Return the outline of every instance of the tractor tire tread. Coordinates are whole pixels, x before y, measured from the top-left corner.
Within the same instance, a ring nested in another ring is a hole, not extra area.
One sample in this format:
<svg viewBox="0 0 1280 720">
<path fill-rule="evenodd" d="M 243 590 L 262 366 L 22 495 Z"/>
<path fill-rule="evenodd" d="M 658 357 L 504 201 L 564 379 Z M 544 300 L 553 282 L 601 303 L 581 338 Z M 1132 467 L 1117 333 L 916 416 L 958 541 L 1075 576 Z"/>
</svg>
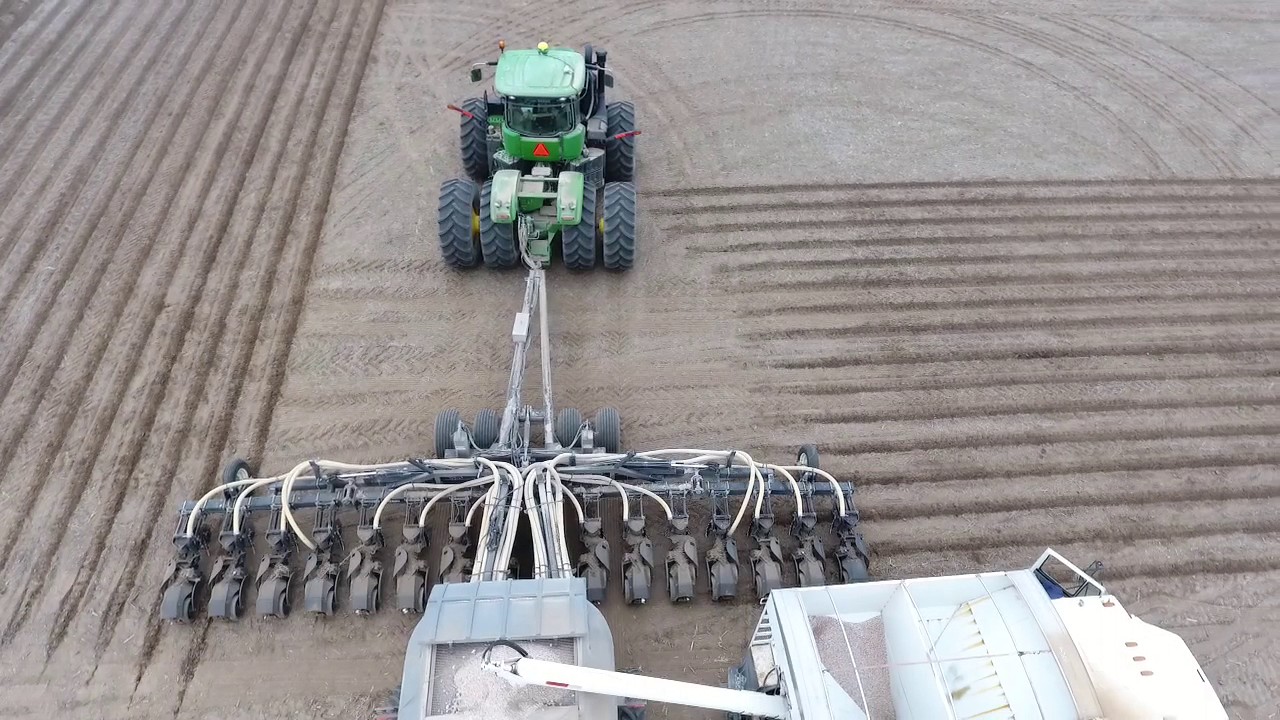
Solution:
<svg viewBox="0 0 1280 720">
<path fill-rule="evenodd" d="M 582 202 L 582 213 L 580 221 L 577 225 L 564 226 L 561 231 L 561 244 L 563 261 L 567 269 L 580 271 L 593 269 L 596 262 L 596 230 L 598 222 L 596 191 L 589 187 L 584 187 Z"/>
<path fill-rule="evenodd" d="M 439 241 L 442 255 L 446 264 L 455 268 L 473 268 L 479 259 L 474 235 L 472 229 L 473 214 L 476 210 L 478 192 L 474 182 L 463 179 L 448 179 L 441 186 L 439 199 L 438 214 Z"/>
<path fill-rule="evenodd" d="M 634 184 L 628 182 L 606 183 L 604 194 L 604 217 L 603 246 L 604 266 L 610 270 L 627 270 L 634 266 L 636 255 L 636 193 Z"/>
<path fill-rule="evenodd" d="M 520 259 L 514 234 L 515 224 L 495 223 L 491 218 L 489 211 L 492 181 L 486 180 L 482 185 L 479 208 L 479 230 L 481 249 L 484 264 L 491 268 L 507 268 L 515 266 Z"/>
<path fill-rule="evenodd" d="M 634 180 L 636 136 L 619 139 L 614 139 L 617 134 L 635 131 L 636 122 L 634 105 L 628 101 L 611 102 L 606 106 L 607 124 L 606 155 L 606 166 L 605 177 L 607 181 L 616 181 L 629 182 Z"/>
<path fill-rule="evenodd" d="M 488 119 L 487 107 L 483 99 L 472 97 L 463 101 L 460 106 L 465 111 L 471 113 L 474 117 L 461 116 L 460 131 L 460 147 L 463 164 L 467 176 L 480 183 L 489 177 L 489 165 L 487 131 Z"/>
</svg>

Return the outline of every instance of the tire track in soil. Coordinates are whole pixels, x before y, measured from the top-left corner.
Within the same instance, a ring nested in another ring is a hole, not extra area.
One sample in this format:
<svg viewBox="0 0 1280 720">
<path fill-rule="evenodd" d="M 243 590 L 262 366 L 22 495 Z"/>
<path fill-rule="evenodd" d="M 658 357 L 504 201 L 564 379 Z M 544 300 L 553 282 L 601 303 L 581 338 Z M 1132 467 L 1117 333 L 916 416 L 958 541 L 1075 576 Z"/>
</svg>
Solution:
<svg viewBox="0 0 1280 720">
<path fill-rule="evenodd" d="M 9 402 L 16 400 L 22 408 L 18 413 L 23 418 L 0 441 L 0 466 L 8 466 L 47 390 L 60 388 L 49 383 L 66 351 L 81 314 L 102 280 L 101 272 L 89 272 L 84 280 L 74 286 L 82 290 L 71 304 L 76 310 L 70 313 L 60 313 L 70 317 L 66 323 L 54 324 L 49 320 L 66 306 L 62 293 L 68 282 L 81 267 L 86 252 L 90 253 L 90 263 L 100 268 L 119 240 L 94 245 L 91 241 L 119 193 L 126 174 L 122 172 L 109 179 L 88 214 L 89 218 L 70 233 L 61 233 L 56 236 L 71 246 L 63 254 L 65 259 L 55 270 L 56 276 L 46 281 L 33 297 L 25 298 L 28 303 L 36 303 L 36 308 L 19 312 L 16 321 L 22 323 L 18 331 L 24 333 L 14 347 L 19 349 L 11 356 L 12 372 L 0 397 Z M 127 115 L 140 91 L 150 79 L 151 67 L 163 52 L 158 49 L 144 65 L 136 81 L 120 104 L 119 119 Z M 42 340 L 54 343 L 47 353 L 35 353 L 48 360 L 35 366 L 36 380 L 23 384 L 18 383 L 24 366 Z M 125 167 L 134 161 L 160 108 L 156 105 L 143 122 L 143 128 L 126 154 Z M 173 27 L 178 27 L 185 19 L 190 6 L 185 6 L 173 20 Z M 52 226 L 61 226 L 66 220 L 55 215 L 48 223 Z M 59 250 L 61 242 L 48 243 L 50 253 Z M 114 133 L 118 122 L 104 135 L 103 146 L 107 145 L 106 137 Z M 53 333 L 54 340 L 48 340 L 50 327 L 56 328 Z M 148 27 L 143 33 L 144 38 L 151 34 Z M 161 18 L 158 13 L 151 21 Z"/>
<path fill-rule="evenodd" d="M 71 29 L 79 25 L 80 19 L 89 8 L 96 4 L 90 0 L 82 0 L 74 13 L 45 46 L 40 54 L 32 58 L 27 68 L 19 76 L 14 86 L 0 98 L 0 116 L 8 116 L 16 99 L 25 91 L 40 68 L 45 66 L 47 59 L 56 53 L 61 47 Z M 14 54 L 14 58 L 25 57 L 32 43 L 43 37 L 46 29 L 51 25 L 54 19 L 62 15 L 67 0 L 59 0 L 32 31 L 28 37 L 18 47 Z"/>
<path fill-rule="evenodd" d="M 311 278 L 318 243 L 329 201 L 329 195 L 340 158 L 346 130 L 353 112 L 360 81 L 367 66 L 375 31 L 384 10 L 385 2 L 380 1 L 374 8 L 373 27 L 365 38 L 351 88 L 340 112 L 342 129 L 334 141 L 336 146 L 320 172 L 323 202 L 315 209 L 308 238 L 300 250 L 300 255 L 281 270 L 289 277 L 282 328 L 271 334 L 272 346 L 267 355 L 266 390 L 251 425 L 249 448 L 251 457 L 264 457 L 276 405 L 282 390 L 288 363 L 288 359 L 302 313 L 304 297 Z"/>
<path fill-rule="evenodd" d="M 18 218 L 7 226 L 0 248 L 0 264 L 6 271 L 0 278 L 0 318 L 5 317 L 5 310 L 22 281 L 26 280 L 36 253 L 44 247 L 39 241 L 54 228 L 47 223 L 37 231 L 28 233 L 48 198 L 52 195 L 66 204 L 53 211 L 55 217 L 73 205 L 83 191 L 84 184 L 69 190 L 67 176 L 56 171 L 86 147 L 101 151 L 101 144 L 77 143 L 91 123 L 98 119 L 95 109 L 108 97 L 121 77 L 116 73 L 106 85 L 99 83 L 95 99 L 82 104 L 84 87 L 106 60 L 112 58 L 120 42 L 131 32 L 131 28 L 113 38 L 89 31 L 72 53 L 77 57 L 96 40 L 103 39 L 106 43 L 95 57 L 85 62 L 77 84 L 55 108 L 55 118 L 45 124 L 24 158 L 24 165 L 1 190 L 5 191 L 0 208 L 0 219 L 8 212 L 15 194 L 24 187 L 37 162 L 50 150 L 56 151 L 58 157 L 50 163 L 39 185 L 18 209 Z M 82 108 L 81 117 L 74 129 L 64 133 L 67 137 L 59 151 L 54 141 L 62 134 L 69 111 Z M 71 177 L 83 178 L 98 161 L 90 151 L 88 164 Z M 7 152 L 20 145 L 21 136 L 15 134 L 13 142 L 4 143 Z M 20 269 L 15 273 L 9 264 L 16 251 L 19 258 L 16 263 Z M 99 19 L 98 27 L 108 26 L 109 17 Z M 127 60 L 120 58 L 120 68 L 128 67 Z M 69 70 L 77 65 L 69 61 L 63 69 Z M 50 91 L 50 98 L 57 97 L 57 87 Z M 32 103 L 33 114 L 40 104 Z M 146 42 L 143 34 L 136 42 Z M 164 13 L 156 12 L 153 18 Z"/>
<path fill-rule="evenodd" d="M 65 101 L 57 105 L 54 119 L 41 125 L 41 133 L 29 147 L 17 171 L 6 172 L 6 181 L 0 188 L 0 218 L 8 211 L 14 194 L 18 188 L 23 186 L 37 158 L 45 148 L 50 136 L 56 133 L 65 119 L 66 114 L 77 103 Z M 71 53 L 55 70 L 43 94 L 51 98 L 57 94 L 66 75 L 76 64 L 80 56 L 96 37 L 103 27 L 110 26 L 111 11 L 107 11 L 105 17 L 85 23 L 90 28 L 79 41 Z M 6 131 L 7 141 L 0 145 L 0 168 L 5 168 L 14 151 L 20 144 L 32 119 L 40 114 L 41 103 L 33 102 L 26 106 L 26 110 L 17 121 L 14 127 Z M 86 84 L 95 74 L 85 71 L 69 94 L 73 98 L 81 98 Z M 102 67 L 103 59 L 111 56 L 111 49 L 109 45 L 93 60 L 87 64 L 92 68 Z M 7 255 L 11 246 L 6 238 L 4 254 Z M 0 113 L 7 118 L 8 113 Z"/>
<path fill-rule="evenodd" d="M 1103 78 L 1147 106 L 1159 120 L 1168 124 L 1212 163 L 1216 171 L 1226 174 L 1240 174 L 1243 168 L 1212 141 L 1203 129 L 1188 121 L 1183 121 L 1179 113 L 1136 81 L 1132 80 L 1128 71 L 1104 59 L 1100 54 L 1087 51 L 1065 39 L 1027 25 L 1020 24 L 1001 16 L 981 16 L 940 13 L 975 24 L 1002 31 L 1034 46 L 1072 60 L 1098 77 Z"/>
<path fill-rule="evenodd" d="M 43 586 L 43 576 L 35 577 L 28 575 L 17 593 L 23 596 L 18 609 L 9 615 L 9 620 L 0 639 L 0 643 L 9 643 L 17 631 L 25 622 Z M 65 504 L 69 509 L 78 507 L 91 478 L 87 472 L 70 472 L 56 476 L 76 478 L 64 489 Z M 108 412 L 112 419 L 100 432 L 96 441 L 90 442 L 99 449 L 88 456 L 101 460 L 100 452 L 121 405 L 126 401 L 125 388 L 121 387 L 118 391 L 111 394 L 108 404 L 115 406 Z M 143 325 L 142 342 L 150 338 L 157 319 L 164 308 L 164 288 L 152 287 L 158 295 L 150 304 L 141 320 Z M 68 528 L 68 523 L 60 523 L 54 527 L 55 543 L 42 543 L 39 553 L 42 558 L 35 567 L 47 567 L 51 556 L 60 549 L 61 541 Z M 117 377 L 127 381 L 133 378 L 144 352 L 130 353 L 132 361 L 117 366 Z M 217 166 L 204 172 L 195 206 L 203 206 Z M 47 488 L 43 483 L 29 490 L 29 502 L 22 504 L 25 508 L 35 507 Z M 6 544 L 4 550 L 0 552 L 0 573 L 6 568 L 13 555 L 13 546 L 18 543 Z M 222 98 L 234 73 L 226 71 L 221 78 L 218 90 L 211 95 Z M 183 242 L 183 252 L 175 253 L 165 277 L 172 277 L 185 250 L 187 243 Z M 223 42 L 240 16 L 238 9 L 222 32 L 217 45 Z M 238 65 L 248 45 L 247 40 L 253 36 L 249 32 L 233 56 Z M 210 62 L 201 68 L 201 77 L 192 87 L 202 86 L 214 62 Z M 217 113 L 212 111 L 205 119 L 205 126 L 197 137 L 204 138 Z M 217 145 L 224 146 L 234 125 L 226 124 Z M 196 218 L 193 213 L 180 235 L 185 238 L 189 235 Z M 201 143 L 197 142 L 191 149 L 188 164 Z M 178 183 L 172 189 L 177 193 Z M 166 203 L 173 210 L 173 205 Z"/>
<path fill-rule="evenodd" d="M 9 13 L 9 18 L 0 24 L 0 49 L 11 38 L 13 34 L 26 23 L 34 12 L 38 4 L 33 0 L 29 2 L 0 3 L 0 17 Z"/>
<path fill-rule="evenodd" d="M 1138 235 L 1127 228 L 1107 234 L 1085 233 L 1069 234 L 1056 231 L 1038 234 L 936 235 L 899 235 L 860 237 L 795 237 L 775 236 L 769 240 L 753 241 L 730 238 L 723 239 L 716 245 L 698 245 L 688 248 L 692 254 L 728 254 L 776 251 L 782 249 L 807 249 L 816 250 L 845 249 L 855 243 L 862 248 L 892 248 L 932 243 L 938 245 L 961 245 L 999 243 L 1015 243 L 1026 245 L 1039 243 L 1080 241 L 1085 242 L 1122 241 L 1139 237 L 1146 243 L 1161 242 L 1212 241 L 1226 246 L 1238 240 L 1269 240 L 1280 239 L 1280 230 L 1257 226 L 1228 234 L 1224 233 L 1222 224 L 1235 221 L 1228 217 L 1216 219 L 1212 230 L 1198 231 L 1151 229 Z M 1179 223 L 1184 227 L 1191 223 Z"/>
<path fill-rule="evenodd" d="M 95 364 L 74 381 L 75 387 L 69 393 L 76 399 L 63 411 L 54 439 L 46 449 L 46 453 L 35 459 L 34 464 L 38 467 L 46 467 L 54 458 L 66 439 L 65 434 L 69 427 L 72 412 L 83 405 L 87 385 L 96 372 L 97 364 L 101 359 L 102 350 L 111 333 L 105 331 L 96 351 L 91 352 L 86 355 L 95 359 Z M 132 220 L 142 198 L 146 195 L 145 191 L 134 191 L 128 199 L 123 221 L 116 226 L 114 240 L 102 249 L 114 252 L 120 241 L 120 236 Z M 13 431 L 17 433 L 26 433 L 31 431 L 36 410 L 43 395 L 38 395 L 31 404 L 17 412 L 21 417 L 20 421 L 14 424 Z M 3 454 L 3 466 L 9 467 L 19 446 L 23 435 L 12 436 L 0 449 Z M 54 367 L 51 363 L 48 367 L 50 374 L 41 376 L 29 384 L 40 394 L 51 385 L 61 389 L 66 389 L 62 383 L 50 383 Z M 145 119 L 141 122 L 145 134 L 149 131 L 165 102 L 161 101 L 153 104 Z M 155 177 L 155 172 L 163 153 L 156 152 L 149 170 L 142 174 L 144 178 L 141 187 L 146 188 L 152 183 Z M 84 308 L 78 305 L 75 311 L 64 321 L 53 326 L 70 331 L 77 328 L 75 320 L 80 318 Z M 11 545 L 12 536 L 8 536 L 4 544 L 5 550 L 0 551 L 0 568 L 6 566 Z M 166 101 L 173 91 L 179 72 L 171 75 L 162 92 Z M 95 284 L 84 288 L 87 291 L 78 295 L 86 301 L 96 292 L 98 286 Z M 29 485 L 26 490 L 28 494 L 27 500 L 33 502 L 36 496 L 35 485 Z M 90 281 L 102 279 L 102 272 L 95 271 L 90 276 Z M 119 320 L 121 307 L 118 307 L 108 317 Z M 59 345 L 62 349 L 57 351 L 57 356 L 61 357 L 67 354 L 66 345 Z M 176 118 L 166 139 L 171 138 L 178 125 Z M 195 88 L 195 83 L 183 102 L 184 106 L 190 100 Z M 89 320 L 95 320 L 95 316 L 89 315 Z M 185 67 L 185 62 L 178 65 Z M 136 276 L 136 272 L 129 275 Z M 93 326 L 98 327 L 96 321 Z"/>
<path fill-rule="evenodd" d="M 1154 188 L 1196 186 L 1221 187 L 1261 187 L 1273 190 L 1280 189 L 1280 179 L 1273 177 L 1213 178 L 1170 177 L 1121 179 L 1107 178 L 1085 179 L 1058 179 L 1020 180 L 986 179 L 949 181 L 890 181 L 886 182 L 786 183 L 731 185 L 714 185 L 645 189 L 645 196 L 665 198 L 678 198 L 737 196 L 745 194 L 770 194 L 819 190 L 834 192 L 851 192 L 897 190 L 1004 190 L 1113 188 L 1121 190 L 1133 188 Z"/>
<path fill-rule="evenodd" d="M 17 241 L 18 261 L 10 265 L 8 256 L 3 263 L 6 272 L 0 276 L 0 327 L 8 327 L 12 339 L 16 325 L 20 339 L 12 346 L 20 349 L 0 365 L 0 398 L 8 394 L 23 359 L 27 356 L 67 278 L 85 250 L 89 233 L 82 233 L 63 242 L 64 234 L 56 232 L 76 207 L 96 190 L 89 182 L 105 155 L 110 143 L 137 94 L 150 78 L 150 71 L 158 55 L 154 54 L 139 70 L 121 99 L 106 109 L 105 116 L 111 118 L 95 137 L 68 143 L 37 190 L 36 195 L 42 199 L 61 170 L 75 162 L 69 174 L 79 180 L 52 192 L 59 197 L 39 227 L 31 231 L 32 224 L 38 221 L 39 202 L 29 204 L 14 238 L 30 238 L 25 244 Z M 127 74 L 117 71 L 90 101 L 83 118 L 71 133 L 71 138 L 83 138 L 89 124 L 103 116 L 87 109 L 101 108 Z M 151 32 L 169 6 L 158 6 L 158 12 L 148 18 L 137 35 L 136 42 L 121 59 L 127 68 L 127 58 L 137 55 L 140 45 L 152 39 Z M 99 193 L 90 214 L 99 220 L 124 176 L 117 173 L 106 191 Z M 53 263 L 53 277 L 39 284 L 34 276 L 37 266 Z M 103 52 L 109 58 L 118 45 L 129 33 L 119 33 Z M 77 162 L 72 160 L 76 150 L 91 148 L 89 154 Z M 175 22 L 181 21 L 190 7 L 183 5 Z M 86 226 L 91 230 L 97 219 Z M 93 76 L 92 68 L 84 77 Z"/>
<path fill-rule="evenodd" d="M 1003 62 L 1011 64 L 1044 80 L 1057 89 L 1073 97 L 1113 127 L 1144 159 L 1153 171 L 1165 174 L 1172 172 L 1170 166 L 1140 132 L 1117 113 L 1096 100 L 1089 92 L 1023 57 L 972 37 L 894 18 L 860 13 L 804 8 L 735 10 L 688 16 L 646 25 L 631 32 L 636 36 L 642 33 L 728 19 L 749 18 L 809 18 L 823 20 L 840 20 L 878 25 L 936 38 L 962 45 Z M 953 16 L 968 21 L 971 16 Z"/>
<path fill-rule="evenodd" d="M 1255 125 L 1244 120 L 1231 108 L 1229 103 L 1210 91 L 1193 78 L 1157 56 L 1105 29 L 1076 18 L 1058 15 L 1042 17 L 1047 21 L 1065 27 L 1106 47 L 1144 64 L 1174 82 L 1212 108 L 1254 144 L 1256 148 L 1270 157 L 1274 157 L 1270 147 L 1258 134 Z"/>
<path fill-rule="evenodd" d="M 214 329 L 196 337 L 198 365 L 175 375 L 184 378 L 181 400 L 173 404 L 165 403 L 166 410 L 175 406 L 181 418 L 171 425 L 176 428 L 189 428 L 202 392 L 205 388 L 244 268 L 249 246 L 253 241 L 253 234 L 230 238 L 227 232 L 235 209 L 243 195 L 247 176 L 258 155 L 266 124 L 273 114 L 274 102 L 267 102 L 245 136 L 250 139 L 234 164 L 235 171 L 211 232 L 210 252 L 233 252 L 233 261 L 210 267 L 220 273 L 214 282 L 192 290 L 189 314 L 179 324 L 189 329 L 174 356 L 182 360 L 193 340 L 190 330 L 198 326 L 197 308 L 204 303 L 205 287 L 211 287 L 218 296 L 213 316 Z M 51 655 L 61 644 L 72 621 L 81 611 L 94 573 L 83 570 L 77 572 L 71 587 L 61 595 L 50 628 L 46 654 Z M 151 491 L 152 497 L 170 486 L 163 479 L 175 477 L 181 449 L 191 433 L 174 432 L 169 434 L 158 457 L 147 466 L 148 479 L 136 484 Z M 253 94 L 272 99 L 276 98 L 310 17 L 309 12 L 282 47 L 285 70 L 261 76 L 275 79 L 265 93 L 253 93 L 254 85 L 246 94 L 245 105 Z M 103 518 L 93 530 L 93 537 L 106 536 L 117 522 L 126 493 L 118 492 L 108 498 Z M 82 568 L 98 568 L 106 543 L 95 543 L 87 549 L 90 560 Z M 102 617 L 101 626 L 114 628 L 114 597 L 109 595 L 108 610 Z M 278 38 L 291 9 L 285 8 L 268 37 Z M 159 513 L 159 501 L 149 497 L 142 504 L 148 512 Z M 276 44 L 268 42 L 255 65 L 266 68 L 266 55 Z M 121 477 L 133 477 L 144 469 L 132 465 L 120 473 Z M 133 526 L 130 519 L 124 525 Z M 146 515 L 138 520 L 145 523 Z"/>
<path fill-rule="evenodd" d="M 292 276 L 297 279 L 288 296 L 290 313 L 285 327 L 286 336 L 274 361 L 265 420 L 261 425 L 263 446 L 283 383 L 284 370 L 301 313 L 303 300 L 309 280 L 345 139 L 359 90 L 385 6 L 383 1 L 368 9 L 370 15 L 359 39 L 349 85 L 343 89 L 340 106 L 331 104 L 330 100 L 353 36 L 360 8 L 353 8 L 351 14 L 352 21 L 344 33 L 319 105 L 325 109 L 317 125 L 316 133 L 335 106 L 339 114 L 334 121 L 333 135 L 317 187 L 310 189 L 317 200 L 313 221 L 302 237 L 302 249 Z M 187 691 L 204 654 L 209 624 L 207 620 L 199 635 L 184 657 L 180 673 L 181 684 L 174 713 L 175 718 L 180 714 Z M 321 155 L 315 153 L 315 131 L 309 135 L 313 140 L 309 156 L 303 167 L 310 168 Z M 159 628 L 157 597 L 150 623 Z M 135 556 L 140 563 L 146 549 L 140 547 Z M 286 235 L 292 228 L 294 218 L 291 210 Z M 130 584 L 137 585 L 137 564 Z M 307 189 L 305 182 L 298 187 L 300 191 Z M 260 452 L 251 457 L 262 457 Z"/>
<path fill-rule="evenodd" d="M 320 80 L 324 85 L 319 89 L 317 107 L 325 109 L 325 113 L 313 112 L 307 115 L 307 127 L 296 126 L 302 101 L 313 94 L 298 93 L 289 119 L 290 135 L 296 132 L 307 141 L 300 143 L 282 143 L 279 149 L 282 154 L 289 147 L 305 148 L 305 156 L 301 162 L 284 163 L 275 157 L 268 187 L 276 187 L 279 167 L 299 168 L 298 173 L 287 181 L 286 190 L 288 211 L 270 245 L 269 253 L 273 261 L 262 265 L 267 273 L 273 273 L 285 248 L 299 197 L 305 188 L 306 169 L 312 165 L 316 150 L 315 137 L 329 108 L 331 95 L 360 12 L 354 5 L 348 14 L 349 21 L 340 32 L 330 66 L 317 76 L 314 71 L 324 50 L 333 44 L 333 39 L 316 43 L 307 62 L 310 68 L 303 76 Z M 156 539 L 137 536 L 128 556 L 128 563 L 121 582 L 116 583 L 108 613 L 99 635 L 98 652 L 99 658 L 105 652 L 130 594 L 140 591 L 138 574 L 147 555 L 147 541 Z M 185 494 L 198 493 L 204 477 L 213 476 L 225 444 L 231 418 L 229 412 L 221 412 L 212 420 L 213 427 L 204 451 L 202 466 L 205 472 L 196 474 Z M 160 638 L 159 594 L 143 602 L 152 610 L 147 617 L 142 651 L 138 660 L 135 678 L 135 689 L 145 673 Z M 182 682 L 176 706 L 180 709 L 189 682 L 194 673 L 207 638 L 207 625 L 196 632 L 196 638 L 184 654 L 180 675 Z M 252 332 L 238 342 L 237 360 L 227 369 L 238 379 L 258 336 Z M 241 385 L 233 379 L 227 393 L 215 407 L 231 409 Z M 143 516 L 160 514 L 164 497 L 156 495 L 154 502 L 149 502 Z M 332 33 L 339 14 L 334 4 L 327 33 Z M 182 448 L 181 444 L 175 446 L 172 456 L 175 469 Z M 259 207 L 254 222 L 256 235 L 264 205 Z M 304 83 L 299 89 L 310 87 Z"/>
<path fill-rule="evenodd" d="M 266 189 L 256 194 L 250 214 L 249 226 L 240 230 L 239 237 L 257 238 L 281 169 L 298 165 L 283 162 L 285 152 L 293 144 L 288 141 L 294 134 L 302 105 L 321 51 L 321 43 L 317 42 L 307 49 L 309 56 L 286 118 L 282 123 L 282 137 L 276 145 L 271 156 L 265 163 L 268 176 L 259 186 Z M 205 450 L 198 470 L 193 476 L 200 478 L 210 476 L 221 460 L 220 456 L 227 442 L 227 431 L 243 377 L 240 370 L 246 362 L 232 359 L 228 366 L 224 355 L 216 359 L 223 367 L 221 374 L 215 373 L 215 377 L 229 386 L 213 404 L 218 410 L 205 437 Z M 158 619 L 158 610 L 153 603 L 137 660 L 131 697 L 136 691 L 159 643 L 161 625 Z M 101 659 L 120 620 L 124 607 L 122 603 L 112 606 L 112 619 L 100 625 L 95 657 Z M 183 656 L 188 657 L 205 645 L 208 629 L 207 621 L 195 633 L 194 650 L 190 650 Z M 278 257 L 278 242 L 268 243 L 267 256 L 272 259 L 257 265 L 269 273 Z M 300 27 L 303 32 L 311 23 L 318 3 L 312 2 Z M 231 354 L 232 358 L 242 357 L 246 339 L 242 336 L 233 340 L 236 350 Z M 230 285 L 229 298 L 239 294 L 241 274 L 236 272 Z M 296 147 L 309 147 L 308 143 L 303 142 Z M 254 339 L 252 333 L 247 341 L 251 343 Z M 245 262 L 238 262 L 235 266 L 242 267 Z M 136 568 L 130 575 L 136 579 Z M 262 244 L 254 242 L 254 248 Z M 219 331 L 225 331 L 225 324 Z"/>
</svg>

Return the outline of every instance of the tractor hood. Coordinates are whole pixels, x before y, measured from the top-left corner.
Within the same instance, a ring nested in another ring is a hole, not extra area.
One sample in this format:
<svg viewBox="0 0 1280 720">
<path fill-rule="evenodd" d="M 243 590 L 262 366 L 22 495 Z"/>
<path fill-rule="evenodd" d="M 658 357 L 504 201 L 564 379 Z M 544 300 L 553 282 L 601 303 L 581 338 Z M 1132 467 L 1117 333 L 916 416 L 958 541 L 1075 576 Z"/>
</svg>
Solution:
<svg viewBox="0 0 1280 720">
<path fill-rule="evenodd" d="M 586 73 L 584 57 L 578 52 L 563 48 L 552 48 L 544 54 L 536 50 L 509 50 L 503 53 L 499 60 L 494 79 L 495 89 L 501 96 L 531 98 L 566 98 L 579 96 L 585 87 Z"/>
</svg>

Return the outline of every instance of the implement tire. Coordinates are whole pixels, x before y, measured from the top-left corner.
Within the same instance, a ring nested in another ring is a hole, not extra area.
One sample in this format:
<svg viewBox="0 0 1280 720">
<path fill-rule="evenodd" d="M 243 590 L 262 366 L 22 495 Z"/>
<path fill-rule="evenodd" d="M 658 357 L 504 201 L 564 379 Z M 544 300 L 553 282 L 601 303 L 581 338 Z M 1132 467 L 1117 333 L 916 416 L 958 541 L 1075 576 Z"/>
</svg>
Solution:
<svg viewBox="0 0 1280 720">
<path fill-rule="evenodd" d="M 470 268 L 476 265 L 480 256 L 477 230 L 479 194 L 476 184 L 470 180 L 458 179 L 448 179 L 442 184 L 439 195 L 438 216 L 439 241 L 442 256 L 446 264 L 455 268 Z"/>
<path fill-rule="evenodd" d="M 436 419 L 434 430 L 436 458 L 446 458 L 446 450 L 454 450 L 453 434 L 457 427 L 460 417 L 460 412 L 454 408 L 438 412 Z"/>
<path fill-rule="evenodd" d="M 487 450 L 497 442 L 501 423 L 501 418 L 497 411 L 491 408 L 484 408 L 478 412 L 473 426 L 472 437 L 474 444 L 482 450 Z"/>
<path fill-rule="evenodd" d="M 605 175 L 607 181 L 631 182 L 634 178 L 636 135 L 620 139 L 615 139 L 616 135 L 636 130 L 635 110 L 633 104 L 627 100 L 607 104 L 606 170 Z"/>
<path fill-rule="evenodd" d="M 610 453 L 616 453 L 621 452 L 621 424 L 619 412 L 615 408 L 605 407 L 597 410 L 594 420 L 595 444 Z"/>
<path fill-rule="evenodd" d="M 460 107 L 474 117 L 461 116 L 460 127 L 460 150 L 465 173 L 476 182 L 482 182 L 490 177 L 487 134 L 488 124 L 487 106 L 481 98 L 468 98 L 461 103 Z"/>
<path fill-rule="evenodd" d="M 630 269 L 634 264 L 636 253 L 636 193 L 634 185 L 630 182 L 606 183 L 604 192 L 603 215 L 603 239 L 602 244 L 605 269 L 618 271 Z"/>
<path fill-rule="evenodd" d="M 572 408 L 566 408 L 559 411 L 555 421 L 554 434 L 557 441 L 565 448 L 573 447 L 578 436 L 582 425 L 582 415 L 579 410 Z"/>
<path fill-rule="evenodd" d="M 596 239 L 598 222 L 596 190 L 584 186 L 582 201 L 582 213 L 580 222 L 576 225 L 563 227 L 561 231 L 561 243 L 563 260 L 566 267 L 571 270 L 591 270 L 596 264 Z"/>
<path fill-rule="evenodd" d="M 484 264 L 491 268 L 507 268 L 515 266 L 520 259 L 515 234 L 516 223 L 496 223 L 492 220 L 489 212 L 492 181 L 486 180 L 482 186 L 479 203 L 479 237 Z"/>
</svg>

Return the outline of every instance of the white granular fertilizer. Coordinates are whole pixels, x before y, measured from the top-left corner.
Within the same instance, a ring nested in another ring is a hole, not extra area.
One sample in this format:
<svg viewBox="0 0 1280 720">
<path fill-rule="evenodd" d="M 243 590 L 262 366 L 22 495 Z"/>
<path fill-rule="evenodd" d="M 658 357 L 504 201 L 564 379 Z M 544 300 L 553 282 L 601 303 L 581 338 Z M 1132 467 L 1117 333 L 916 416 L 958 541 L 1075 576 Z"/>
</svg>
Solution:
<svg viewBox="0 0 1280 720">
<path fill-rule="evenodd" d="M 576 700 L 572 691 L 541 686 L 514 686 L 499 676 L 481 669 L 481 657 L 485 646 L 476 645 L 453 648 L 451 652 L 437 652 L 436 660 L 440 665 L 434 674 L 439 682 L 433 690 L 433 706 L 461 720 L 517 720 L 528 716 L 543 708 L 575 704 Z M 573 663 L 572 649 L 528 642 L 520 644 L 533 659 Z M 509 648 L 498 646 L 493 649 L 490 657 L 495 660 L 505 660 L 517 658 L 519 654 Z"/>
<path fill-rule="evenodd" d="M 883 622 L 880 616 L 858 623 L 843 623 L 832 617 L 810 617 L 811 624 L 820 660 L 840 686 L 861 707 L 871 720 L 893 719 L 896 715 L 892 697 Z"/>
</svg>

